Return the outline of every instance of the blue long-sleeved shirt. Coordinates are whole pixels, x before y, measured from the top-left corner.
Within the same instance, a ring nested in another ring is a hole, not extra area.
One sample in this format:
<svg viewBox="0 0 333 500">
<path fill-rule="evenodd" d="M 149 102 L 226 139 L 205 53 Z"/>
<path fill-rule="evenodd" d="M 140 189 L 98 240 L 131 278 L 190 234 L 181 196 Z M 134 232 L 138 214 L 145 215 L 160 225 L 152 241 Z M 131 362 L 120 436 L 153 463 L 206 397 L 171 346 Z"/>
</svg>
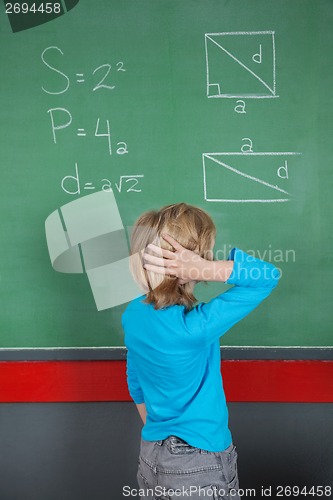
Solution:
<svg viewBox="0 0 333 500">
<path fill-rule="evenodd" d="M 122 323 L 125 334 L 125 344 L 128 350 L 127 359 L 127 381 L 130 394 L 135 403 L 145 403 L 147 411 L 146 424 L 142 427 L 141 435 L 144 440 L 152 441 L 164 439 L 170 435 L 176 435 L 195 447 L 211 451 L 223 451 L 231 444 L 232 438 L 228 425 L 228 413 L 220 368 L 220 347 L 219 338 L 235 324 L 247 315 L 263 301 L 277 284 L 280 274 L 278 270 L 273 264 L 257 259 L 234 247 L 227 258 L 234 261 L 233 271 L 226 283 L 235 285 L 206 303 L 202 302 L 188 311 L 181 305 L 173 305 L 156 311 L 152 304 L 143 304 L 144 294 L 129 303 L 122 317 Z"/>
</svg>

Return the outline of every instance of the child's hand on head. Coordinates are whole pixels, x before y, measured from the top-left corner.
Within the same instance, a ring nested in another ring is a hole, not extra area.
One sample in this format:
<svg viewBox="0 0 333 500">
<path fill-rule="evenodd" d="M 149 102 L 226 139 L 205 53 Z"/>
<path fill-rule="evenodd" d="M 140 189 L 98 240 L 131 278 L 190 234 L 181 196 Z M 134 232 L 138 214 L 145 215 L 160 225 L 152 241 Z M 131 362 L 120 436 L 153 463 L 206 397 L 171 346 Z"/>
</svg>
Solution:
<svg viewBox="0 0 333 500">
<path fill-rule="evenodd" d="M 194 252 L 185 248 L 173 238 L 169 235 L 163 233 L 162 237 L 176 250 L 173 251 L 167 250 L 153 244 L 147 245 L 147 250 L 154 252 L 156 256 L 146 252 L 142 255 L 145 261 L 144 268 L 149 271 L 158 272 L 156 273 L 171 275 L 179 278 L 179 284 L 184 284 L 193 281 L 201 281 L 202 272 L 207 261 Z"/>
</svg>

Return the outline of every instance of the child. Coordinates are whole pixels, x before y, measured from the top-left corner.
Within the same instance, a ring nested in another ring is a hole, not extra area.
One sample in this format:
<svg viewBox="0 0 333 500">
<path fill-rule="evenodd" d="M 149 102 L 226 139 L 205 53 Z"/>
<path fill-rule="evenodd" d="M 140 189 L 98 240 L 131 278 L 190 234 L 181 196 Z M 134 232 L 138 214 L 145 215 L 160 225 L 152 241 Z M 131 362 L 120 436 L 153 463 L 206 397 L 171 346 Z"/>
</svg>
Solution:
<svg viewBox="0 0 333 500">
<path fill-rule="evenodd" d="M 220 337 L 261 303 L 278 283 L 279 272 L 274 265 L 251 257 L 240 249 L 233 248 L 227 260 L 213 261 L 216 228 L 210 216 L 200 208 L 183 203 L 164 206 L 158 211 L 149 211 L 140 216 L 134 226 L 131 237 L 131 271 L 136 281 L 145 293 L 129 303 L 122 317 L 127 353 L 127 380 L 130 394 L 136 404 L 144 425 L 142 429 L 137 477 L 141 498 L 166 499 L 178 497 L 195 499 L 206 498 L 239 500 L 238 487 L 237 454 L 228 425 L 228 415 L 220 368 Z M 221 281 L 235 286 L 206 303 L 195 305 L 194 287 L 197 281 Z"/>
</svg>

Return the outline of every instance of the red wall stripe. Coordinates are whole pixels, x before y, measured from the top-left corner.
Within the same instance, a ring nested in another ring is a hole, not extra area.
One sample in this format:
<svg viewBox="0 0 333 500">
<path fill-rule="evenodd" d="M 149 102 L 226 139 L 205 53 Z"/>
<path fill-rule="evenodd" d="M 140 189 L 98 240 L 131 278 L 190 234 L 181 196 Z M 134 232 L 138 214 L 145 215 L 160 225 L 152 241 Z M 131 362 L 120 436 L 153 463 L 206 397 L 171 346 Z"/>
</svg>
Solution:
<svg viewBox="0 0 333 500">
<path fill-rule="evenodd" d="M 0 362 L 0 402 L 82 402 L 105 401 L 132 401 L 128 392 L 126 378 L 126 361 L 95 360 L 97 361 L 6 361 Z M 239 360 L 224 360 L 222 364 L 223 380 L 227 400 L 231 402 L 333 402 L 333 361 L 323 361 Z"/>
<path fill-rule="evenodd" d="M 228 401 L 259 402 L 333 402 L 333 362 L 329 361 L 267 361 L 258 360 L 254 361 L 223 361 L 222 370 L 226 397 Z"/>
</svg>

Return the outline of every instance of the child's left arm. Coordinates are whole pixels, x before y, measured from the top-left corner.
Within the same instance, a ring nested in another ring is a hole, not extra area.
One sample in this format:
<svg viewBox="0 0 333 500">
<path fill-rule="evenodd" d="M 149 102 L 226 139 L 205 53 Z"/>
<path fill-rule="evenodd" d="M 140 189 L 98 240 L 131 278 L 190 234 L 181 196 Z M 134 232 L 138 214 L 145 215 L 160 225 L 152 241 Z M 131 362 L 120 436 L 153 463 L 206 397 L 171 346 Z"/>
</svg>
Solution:
<svg viewBox="0 0 333 500">
<path fill-rule="evenodd" d="M 141 404 L 136 404 L 139 414 L 142 420 L 144 425 L 145 425 L 146 422 L 147 412 L 145 403 L 139 403 Z"/>
<path fill-rule="evenodd" d="M 130 351 L 128 351 L 127 356 L 126 369 L 127 381 L 129 392 L 134 402 L 138 405 L 144 403 L 144 397 L 142 389 L 137 376 L 133 359 Z"/>
</svg>

